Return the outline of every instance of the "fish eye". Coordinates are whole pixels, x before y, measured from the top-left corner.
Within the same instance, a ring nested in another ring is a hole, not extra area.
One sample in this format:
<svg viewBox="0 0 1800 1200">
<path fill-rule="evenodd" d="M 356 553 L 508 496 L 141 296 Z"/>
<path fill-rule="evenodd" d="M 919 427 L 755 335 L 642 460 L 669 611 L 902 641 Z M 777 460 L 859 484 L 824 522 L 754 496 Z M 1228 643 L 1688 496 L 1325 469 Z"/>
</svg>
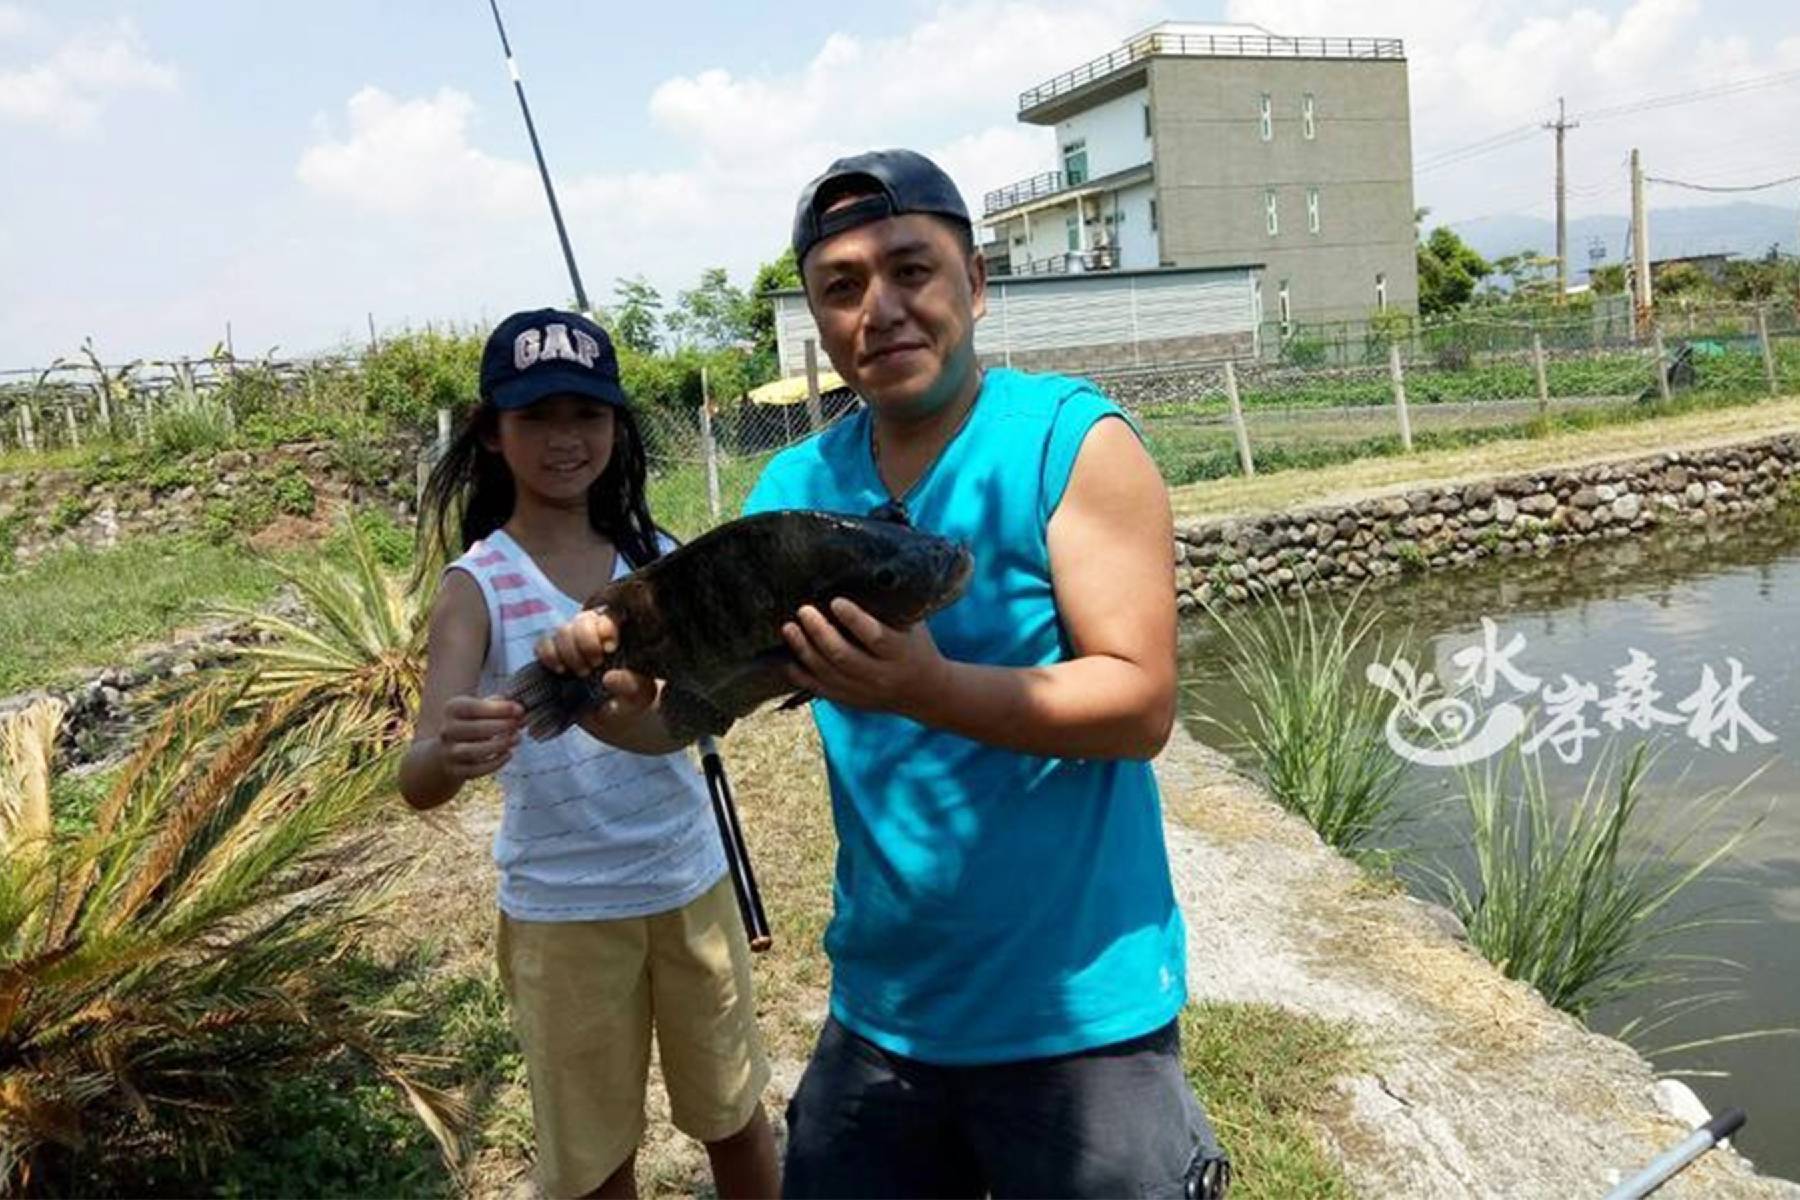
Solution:
<svg viewBox="0 0 1800 1200">
<path fill-rule="evenodd" d="M 892 589 L 898 584 L 898 573 L 893 567 L 884 565 L 876 570 L 875 577 L 878 586 L 885 589 Z"/>
</svg>

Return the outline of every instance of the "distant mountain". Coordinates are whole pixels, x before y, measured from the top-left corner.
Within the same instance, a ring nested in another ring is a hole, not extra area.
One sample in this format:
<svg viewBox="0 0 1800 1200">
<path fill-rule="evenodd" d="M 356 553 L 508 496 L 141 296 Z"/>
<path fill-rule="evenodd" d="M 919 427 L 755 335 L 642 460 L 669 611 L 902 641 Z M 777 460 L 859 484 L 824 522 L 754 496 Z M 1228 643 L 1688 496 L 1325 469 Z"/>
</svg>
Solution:
<svg viewBox="0 0 1800 1200">
<path fill-rule="evenodd" d="M 1650 253 L 1652 259 L 1721 252 L 1750 257 L 1763 255 L 1776 242 L 1784 253 L 1800 253 L 1800 213 L 1794 208 L 1744 202 L 1716 205 L 1649 209 Z M 1456 233 L 1486 258 L 1493 258 L 1524 250 L 1535 250 L 1546 255 L 1554 253 L 1555 221 L 1541 218 L 1507 216 L 1487 218 L 1455 226 Z M 1584 278 L 1588 272 L 1590 244 L 1597 239 L 1606 252 L 1601 264 L 1614 264 L 1628 260 L 1628 215 L 1586 215 L 1570 219 L 1568 242 L 1572 278 Z M 1425 223 L 1427 231 L 1434 226 L 1428 215 Z"/>
</svg>

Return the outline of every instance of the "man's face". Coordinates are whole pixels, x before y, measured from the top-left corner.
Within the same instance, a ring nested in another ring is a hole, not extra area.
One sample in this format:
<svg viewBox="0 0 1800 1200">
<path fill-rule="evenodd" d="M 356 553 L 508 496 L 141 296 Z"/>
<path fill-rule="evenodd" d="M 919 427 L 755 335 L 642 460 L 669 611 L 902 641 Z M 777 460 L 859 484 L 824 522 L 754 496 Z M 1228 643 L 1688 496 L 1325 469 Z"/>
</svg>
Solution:
<svg viewBox="0 0 1800 1200">
<path fill-rule="evenodd" d="M 806 256 L 802 278 L 826 354 L 845 381 L 875 408 L 899 416 L 925 417 L 953 399 L 976 365 L 973 350 L 973 323 L 985 313 L 985 265 L 978 254 L 966 254 L 957 233 L 946 222 L 925 214 L 908 214 L 855 226 L 820 243 Z"/>
</svg>

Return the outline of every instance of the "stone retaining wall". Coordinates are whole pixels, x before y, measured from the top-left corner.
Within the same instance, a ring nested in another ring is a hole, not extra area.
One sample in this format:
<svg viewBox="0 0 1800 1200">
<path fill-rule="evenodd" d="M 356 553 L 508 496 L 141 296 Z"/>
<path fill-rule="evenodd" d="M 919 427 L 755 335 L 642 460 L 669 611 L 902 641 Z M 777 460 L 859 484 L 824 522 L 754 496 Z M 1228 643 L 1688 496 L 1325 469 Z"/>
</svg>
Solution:
<svg viewBox="0 0 1800 1200">
<path fill-rule="evenodd" d="M 1238 602 L 1265 595 L 1296 595 L 1304 588 L 1357 586 L 1369 580 L 1460 565 L 1486 558 L 1540 553 L 1568 544 L 1631 535 L 1676 522 L 1701 523 L 1768 511 L 1796 493 L 1792 478 L 1800 468 L 1800 434 L 1785 434 L 1758 441 L 1700 451 L 1670 451 L 1647 457 L 1574 469 L 1555 469 L 1469 484 L 1423 487 L 1344 506 L 1328 506 L 1248 518 L 1187 522 L 1177 526 L 1178 604 L 1185 613 L 1205 603 Z"/>
<path fill-rule="evenodd" d="M 309 442 L 289 444 L 259 451 L 225 450 L 205 460 L 144 466 L 102 459 L 88 467 L 0 474 L 0 570 L 10 561 L 23 565 L 52 550 L 76 546 L 109 547 L 132 535 L 183 533 L 248 534 L 282 516 L 306 518 L 347 503 L 382 507 L 409 521 L 415 486 L 416 448 L 404 444 L 343 446 Z"/>
</svg>

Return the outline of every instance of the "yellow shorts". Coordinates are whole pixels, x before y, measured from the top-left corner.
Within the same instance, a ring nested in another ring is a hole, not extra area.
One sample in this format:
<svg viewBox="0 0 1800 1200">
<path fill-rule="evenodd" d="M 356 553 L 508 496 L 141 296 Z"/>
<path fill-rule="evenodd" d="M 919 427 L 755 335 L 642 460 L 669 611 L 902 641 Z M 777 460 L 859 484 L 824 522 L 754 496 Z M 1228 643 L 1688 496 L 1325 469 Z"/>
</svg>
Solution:
<svg viewBox="0 0 1800 1200">
<path fill-rule="evenodd" d="M 635 1150 L 643 1135 L 645 1091 L 653 1026 L 675 1127 L 700 1141 L 717 1141 L 743 1130 L 770 1078 L 756 1023 L 748 948 L 729 876 L 683 908 L 643 918 L 578 922 L 526 922 L 500 915 L 498 966 L 529 1073 L 541 1183 L 550 1196 L 580 1196 L 599 1186 Z"/>
</svg>

